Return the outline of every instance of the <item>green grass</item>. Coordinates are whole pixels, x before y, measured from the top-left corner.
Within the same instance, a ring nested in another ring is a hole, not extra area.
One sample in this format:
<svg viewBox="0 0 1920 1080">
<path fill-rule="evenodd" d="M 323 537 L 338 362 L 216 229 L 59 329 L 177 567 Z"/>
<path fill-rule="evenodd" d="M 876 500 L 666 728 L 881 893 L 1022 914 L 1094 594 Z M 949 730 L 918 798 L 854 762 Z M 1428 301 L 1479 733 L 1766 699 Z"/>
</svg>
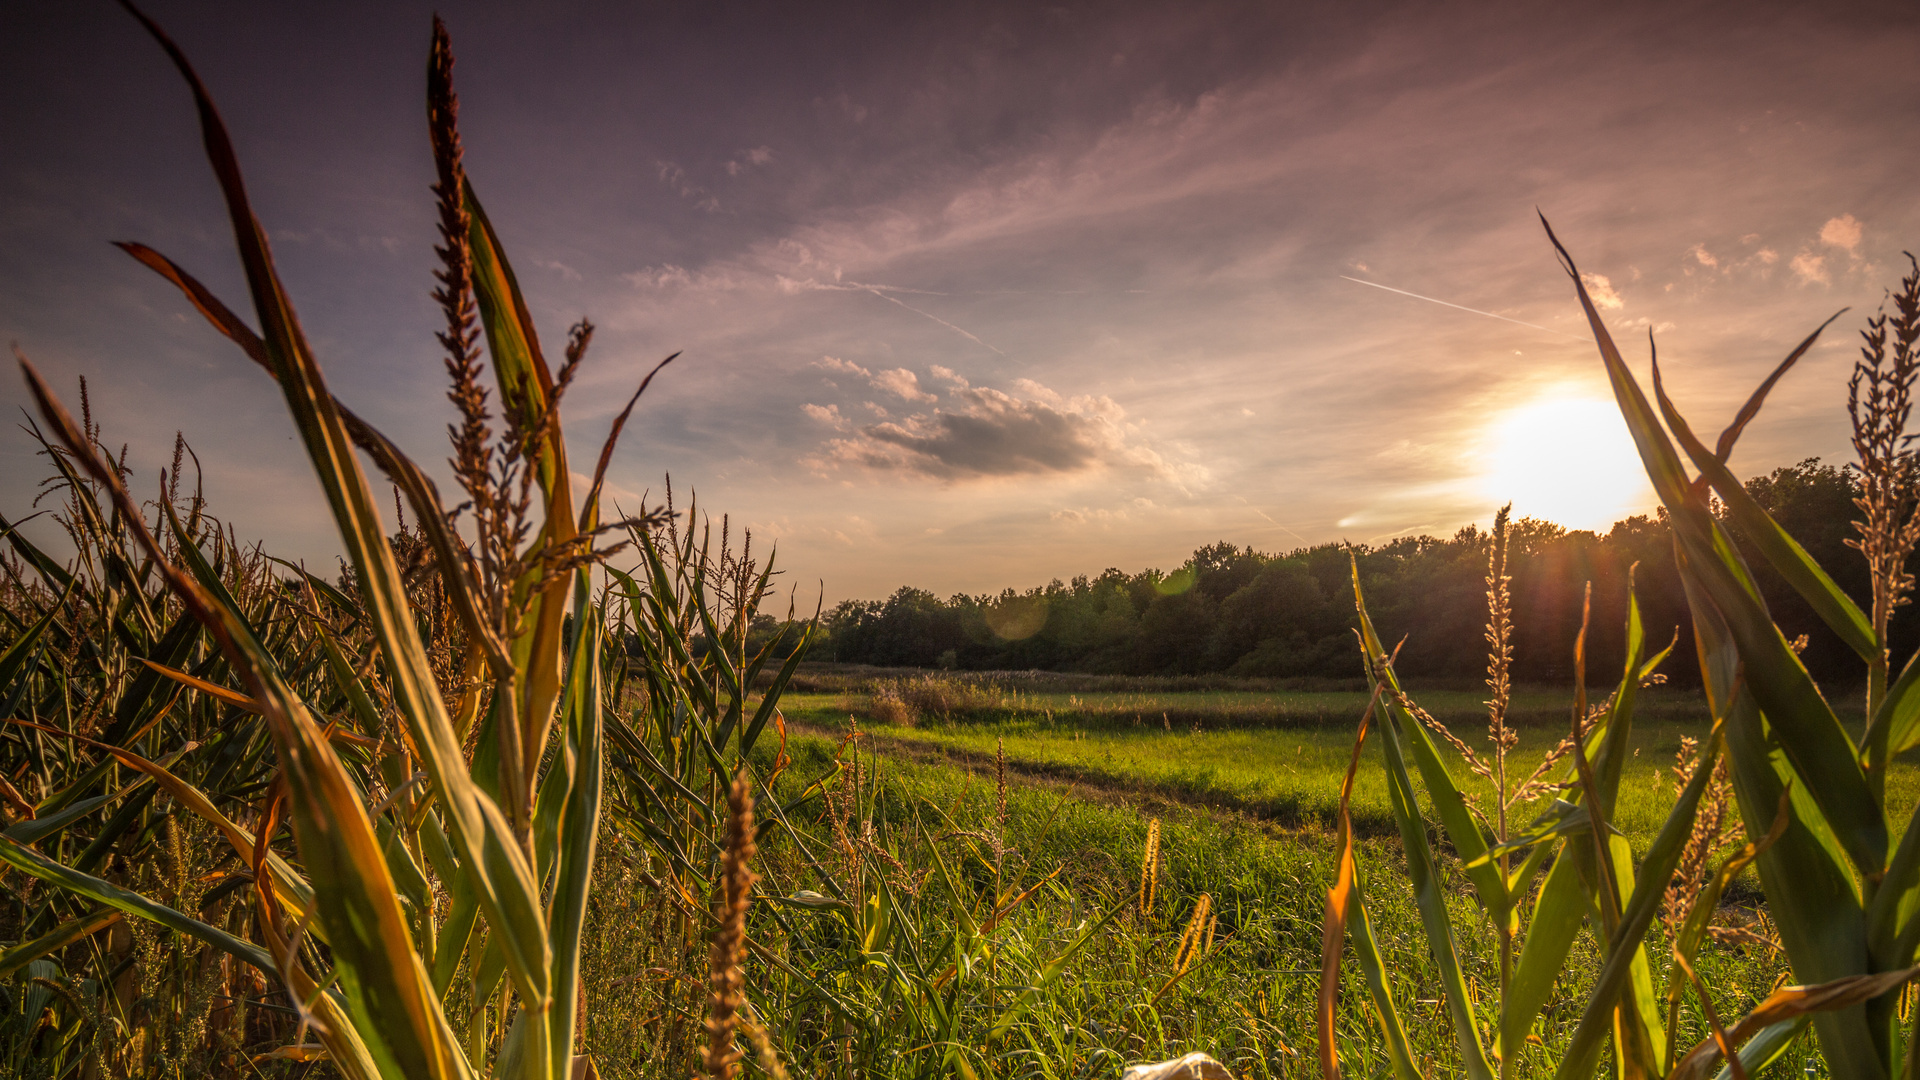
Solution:
<svg viewBox="0 0 1920 1080">
<path fill-rule="evenodd" d="M 990 757 L 1003 742 L 1009 760 L 1023 767 L 1108 787 L 1155 793 L 1190 803 L 1234 808 L 1291 828 L 1331 828 L 1359 716 L 1368 696 L 1357 692 L 1210 692 L 1187 694 L 1008 694 L 1018 704 L 996 720 L 976 721 L 921 719 L 911 727 L 873 722 L 860 694 L 788 694 L 782 705 L 791 720 L 842 730 L 850 714 L 866 716 L 861 726 L 880 738 L 928 748 Z M 1683 737 L 1703 738 L 1709 725 L 1697 693 L 1663 687 L 1646 690 L 1635 715 L 1632 758 L 1624 775 L 1615 824 L 1642 851 L 1670 810 L 1676 791 L 1672 768 Z M 1544 688 L 1521 688 L 1515 695 L 1520 742 L 1509 767 L 1525 777 L 1563 735 L 1569 695 Z M 1393 830 L 1378 742 L 1370 741 L 1352 800 L 1357 830 L 1378 835 Z M 1416 690 L 1412 696 L 1477 751 L 1484 751 L 1485 712 L 1478 693 Z M 1920 802 L 1920 763 L 1903 759 L 1889 772 L 1888 801 L 1901 823 Z M 1310 710 L 1327 722 L 1234 727 L 1238 715 L 1309 715 Z M 1469 776 L 1457 752 L 1441 747 L 1457 777 L 1468 790 L 1492 794 L 1489 786 Z M 1127 712 L 1130 708 L 1144 717 L 1137 726 Z M 1184 726 L 1170 717 L 1190 717 Z"/>
<path fill-rule="evenodd" d="M 893 669 L 857 669 L 820 672 L 805 664 L 782 700 L 789 713 L 856 712 L 869 718 L 874 690 L 890 685 L 903 693 L 920 719 L 981 721 L 1037 718 L 1084 727 L 1123 727 L 1152 724 L 1180 728 L 1333 726 L 1350 728 L 1366 705 L 1369 693 L 1360 686 L 1299 688 L 1277 680 L 1235 680 L 1222 677 L 1192 678 L 1102 677 L 1039 672 L 930 673 Z M 1508 717 L 1513 725 L 1564 727 L 1574 697 L 1569 687 L 1520 686 L 1514 689 Z M 1448 725 L 1485 726 L 1485 688 L 1424 688 L 1414 694 L 1421 705 Z M 1643 719 L 1697 718 L 1704 709 L 1695 693 L 1655 687 L 1642 692 L 1638 713 Z"/>
<path fill-rule="evenodd" d="M 1123 790 L 1099 794 L 1042 778 L 1017 777 L 1008 794 L 1008 888 L 1061 872 L 1008 926 L 994 953 L 1004 994 L 1011 995 L 1034 963 L 1060 949 L 1079 920 L 1125 906 L 1007 1038 L 988 1040 L 985 1016 L 968 1020 L 960 1038 L 993 1076 L 1113 1077 L 1123 1064 L 1206 1050 L 1245 1078 L 1318 1076 L 1313 1047 L 1321 920 L 1333 863 L 1332 836 L 1319 830 L 1283 830 L 1248 816 L 1170 803 L 1147 792 Z M 597 915 L 603 932 L 588 932 L 589 1047 L 608 1077 L 640 1075 L 639 1055 L 659 1037 L 657 1000 L 633 979 L 651 966 L 632 918 L 651 909 L 637 886 L 630 906 L 618 899 L 635 875 L 612 870 Z M 910 866 L 925 865 L 926 852 L 915 823 L 990 832 L 996 823 L 993 765 L 887 757 L 878 764 L 867 811 L 879 842 Z M 1368 837 L 1357 851 L 1376 927 L 1416 1044 L 1444 1077 L 1456 1052 L 1437 998 L 1437 982 L 1405 881 L 1397 840 Z M 1709 944 L 1699 965 L 1722 1016 L 1740 1015 L 1768 992 L 1784 965 L 1770 956 Z M 1543 1040 L 1518 1075 L 1545 1075 L 1575 1020 L 1599 951 L 1585 934 L 1537 1031 Z M 1343 978 L 1339 1047 L 1350 1076 L 1386 1075 L 1365 996 L 1349 963 Z M 1220 917 L 1215 951 L 1155 1005 L 1151 1000 L 1166 981 L 1183 924 L 1204 891 Z M 1493 943 L 1451 867 L 1450 890 L 1469 972 L 1483 994 L 1495 984 Z M 753 933 L 791 956 L 810 955 L 814 971 L 831 970 L 804 922 L 784 928 L 760 910 Z M 1148 819 L 1162 819 L 1162 862 L 1153 916 L 1134 913 Z M 764 856 L 770 890 L 784 896 L 819 884 L 791 847 L 775 844 Z M 797 735 L 783 794 L 829 769 L 834 740 Z M 747 973 L 804 1032 L 816 1008 L 763 964 Z M 838 1075 L 831 1040 L 797 1038 L 782 1048 L 798 1056 L 796 1075 Z M 887 1023 L 884 1010 L 903 1006 L 875 991 L 876 1030 L 887 1030 L 903 1076 L 921 1048 L 904 1023 Z M 1229 733 L 1189 735 L 1106 733 L 1139 745 L 1226 747 Z M 1032 732 L 1010 741 L 1023 751 L 1101 742 Z M 1706 1035 L 1695 1004 L 1683 1010 L 1683 1046 Z M 1306 744 L 1318 783 L 1334 734 Z M 832 976 L 849 995 L 879 959 Z M 893 733 L 970 739 L 967 746 L 992 745 L 988 731 Z M 955 864 L 979 886 L 991 883 L 989 866 L 960 857 Z M 795 821 L 817 844 L 826 842 L 817 807 Z M 1812 1049 L 1804 1043 L 1776 1068 L 1780 1076 L 1804 1068 Z M 890 946 L 887 960 L 906 963 L 907 944 Z"/>
</svg>

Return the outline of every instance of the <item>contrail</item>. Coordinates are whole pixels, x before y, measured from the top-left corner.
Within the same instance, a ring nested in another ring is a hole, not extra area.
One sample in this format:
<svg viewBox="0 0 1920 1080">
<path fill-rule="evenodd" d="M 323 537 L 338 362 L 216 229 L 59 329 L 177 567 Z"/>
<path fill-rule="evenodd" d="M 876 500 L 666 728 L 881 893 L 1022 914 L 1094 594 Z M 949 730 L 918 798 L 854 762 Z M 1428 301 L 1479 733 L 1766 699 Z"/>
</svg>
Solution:
<svg viewBox="0 0 1920 1080">
<path fill-rule="evenodd" d="M 1003 351 L 964 329 L 922 310 L 909 305 L 889 294 L 893 292 L 901 292 L 913 294 L 943 296 L 951 294 L 933 291 L 855 282 L 821 282 L 817 280 L 808 280 L 802 283 L 807 288 L 821 291 L 866 292 L 931 320 L 1002 356 L 1006 355 Z"/>
<path fill-rule="evenodd" d="M 973 334 L 945 320 L 907 304 L 893 296 L 889 295 L 879 287 L 850 283 L 856 288 L 861 289 L 931 320 L 954 331 L 997 354 L 1004 356 L 1004 352 Z"/>
<path fill-rule="evenodd" d="M 1471 308 L 1415 293 L 1344 275 L 1338 275 L 1342 279 L 1414 298 L 1528 327 L 1575 340 L 1585 340 L 1584 338 L 1535 324 L 1485 311 Z"/>
</svg>

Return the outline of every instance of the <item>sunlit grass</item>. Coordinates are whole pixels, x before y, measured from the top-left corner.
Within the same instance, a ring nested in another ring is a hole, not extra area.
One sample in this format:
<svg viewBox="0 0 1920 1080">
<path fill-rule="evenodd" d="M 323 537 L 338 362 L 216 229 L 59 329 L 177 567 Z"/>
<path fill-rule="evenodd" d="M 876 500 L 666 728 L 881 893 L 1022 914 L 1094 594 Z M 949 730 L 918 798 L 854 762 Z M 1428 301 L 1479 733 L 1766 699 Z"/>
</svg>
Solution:
<svg viewBox="0 0 1920 1080">
<path fill-rule="evenodd" d="M 1003 718 L 984 722 L 922 721 L 910 727 L 861 721 L 863 731 L 924 746 L 991 756 L 1002 741 L 1010 760 L 1067 777 L 1199 803 L 1235 808 L 1294 828 L 1330 828 L 1365 694 L 1350 692 L 1208 692 L 1185 694 L 1021 694 Z M 1639 705 L 1615 823 L 1641 851 L 1665 819 L 1677 791 L 1672 769 L 1683 737 L 1702 739 L 1708 728 L 1703 703 L 1694 691 L 1655 687 Z M 1565 734 L 1557 722 L 1569 704 L 1566 692 L 1535 687 L 1514 694 L 1521 741 L 1510 760 L 1522 776 Z M 1392 829 L 1380 748 L 1373 742 L 1356 780 L 1353 807 L 1358 827 L 1374 832 Z M 1417 699 L 1472 746 L 1484 732 L 1483 695 L 1464 691 L 1422 691 Z M 844 728 L 850 713 L 865 713 L 859 695 L 790 694 L 782 702 L 789 717 L 805 723 Z M 1920 762 L 1896 760 L 1888 779 L 1888 801 L 1895 820 L 1903 823 L 1920 801 Z M 1457 777 L 1469 777 L 1457 753 L 1443 745 L 1442 752 Z M 1262 726 L 1234 727 L 1245 716 Z M 1163 724 L 1162 715 L 1188 719 Z"/>
</svg>

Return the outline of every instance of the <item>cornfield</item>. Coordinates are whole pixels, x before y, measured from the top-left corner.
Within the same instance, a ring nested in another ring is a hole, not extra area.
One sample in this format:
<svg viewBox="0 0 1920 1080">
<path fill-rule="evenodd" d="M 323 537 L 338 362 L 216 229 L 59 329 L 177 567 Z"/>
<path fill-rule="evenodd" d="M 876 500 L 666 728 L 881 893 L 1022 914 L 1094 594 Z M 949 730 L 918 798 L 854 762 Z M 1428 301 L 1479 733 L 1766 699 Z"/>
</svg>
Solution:
<svg viewBox="0 0 1920 1080">
<path fill-rule="evenodd" d="M 558 365 L 549 362 L 510 263 L 464 169 L 449 35 L 436 19 L 425 80 L 434 187 L 454 506 L 415 459 L 332 395 L 280 279 L 220 114 L 182 51 L 135 10 L 189 85 L 249 288 L 252 325 L 162 253 L 122 243 L 280 386 L 348 557 L 333 580 L 244 545 L 207 504 L 186 442 L 147 498 L 93 420 L 84 382 L 77 418 L 18 350 L 50 475 L 41 496 L 72 554 L 63 561 L 4 518 L 0 614 L 0 980 L 0 1070 L 23 1077 L 572 1078 L 610 1076 L 1108 1075 L 1145 1044 L 1235 935 L 1224 896 L 1160 884 L 1180 852 L 1157 817 L 1116 892 L 1091 897 L 1022 849 L 1001 748 L 986 813 L 974 819 L 892 785 L 858 732 L 801 761 L 779 706 L 816 623 L 790 610 L 773 639 L 753 634 L 777 571 L 743 536 L 667 499 L 630 517 L 605 515 L 601 495 L 619 435 L 668 357 L 639 380 L 576 500 L 560 406 L 591 351 L 592 324 L 570 327 Z M 1758 1070 L 1811 1027 L 1835 1077 L 1910 1075 L 1917 1067 L 1899 1004 L 1920 948 L 1920 831 L 1889 821 L 1883 794 L 1887 762 L 1920 742 L 1920 666 L 1890 671 L 1886 619 L 1910 590 L 1915 460 L 1904 433 L 1920 323 L 1920 268 L 1875 323 L 1852 392 L 1867 498 L 1861 547 L 1878 576 L 1865 613 L 1748 496 L 1724 463 L 1770 387 L 1815 341 L 1807 338 L 1709 449 L 1656 385 L 1648 403 L 1573 273 L 1616 395 L 1672 520 L 1713 717 L 1665 828 L 1638 861 L 1609 824 L 1639 691 L 1661 662 L 1630 604 L 1628 661 L 1610 698 L 1577 706 L 1564 745 L 1530 778 L 1507 773 L 1508 613 L 1501 545 L 1489 567 L 1489 750 L 1483 758 L 1413 702 L 1354 590 L 1373 697 L 1347 775 L 1322 941 L 1319 1069 L 1336 1077 L 1340 965 L 1354 958 L 1390 1069 L 1403 1079 L 1436 1071 L 1413 1045 L 1368 908 L 1398 882 L 1362 879 L 1345 802 L 1370 734 L 1380 739 L 1411 894 L 1463 1073 L 1478 1080 L 1537 1072 L 1536 1025 L 1587 926 L 1602 959 L 1553 1074 L 1689 1077 Z M 1723 891 L 1750 864 L 1766 890 L 1772 928 L 1799 981 L 1686 1047 L 1675 1021 Z M 1773 624 L 1727 530 L 1747 538 L 1861 656 L 1869 690 L 1855 740 Z M 1002 689 L 927 677 L 880 687 L 902 722 L 1003 708 Z M 1467 985 L 1446 875 L 1463 876 L 1498 949 L 1496 993 Z M 1075 964 L 1102 948 L 1127 985 L 1126 1031 L 1083 1022 L 1117 988 L 1074 979 Z M 1134 1074 L 1165 1078 L 1230 1075 L 1195 1053 Z M 394 487 L 398 530 L 388 532 L 363 457 Z M 1441 747 L 1458 751 L 1492 796 L 1475 802 Z M 1242 1003 L 1255 1038 L 1297 1056 Z M 1513 815 L 1551 791 L 1549 810 L 1528 824 Z M 1649 944 L 1663 915 L 1669 956 Z"/>
</svg>

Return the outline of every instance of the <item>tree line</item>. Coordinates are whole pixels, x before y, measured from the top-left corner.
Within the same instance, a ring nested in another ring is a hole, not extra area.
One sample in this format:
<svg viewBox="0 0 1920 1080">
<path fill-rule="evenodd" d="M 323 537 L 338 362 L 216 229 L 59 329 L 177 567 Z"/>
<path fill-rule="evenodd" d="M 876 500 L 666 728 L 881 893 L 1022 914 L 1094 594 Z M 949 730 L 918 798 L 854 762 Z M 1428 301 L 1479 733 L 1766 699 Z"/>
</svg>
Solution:
<svg viewBox="0 0 1920 1080">
<path fill-rule="evenodd" d="M 877 665 L 976 670 L 1052 670 L 1135 675 L 1225 675 L 1310 680 L 1359 678 L 1350 551 L 1375 620 L 1387 642 L 1404 640 L 1398 662 L 1403 675 L 1428 680 L 1471 682 L 1485 675 L 1489 532 L 1470 525 L 1448 538 L 1413 536 L 1377 546 L 1326 544 L 1271 554 L 1223 541 L 1199 548 L 1175 570 L 1106 571 L 1028 590 L 940 598 L 925 590 L 905 586 L 883 601 L 845 600 L 826 614 L 808 659 Z M 1587 656 L 1590 683 L 1616 681 L 1621 664 L 1628 577 L 1633 577 L 1651 649 L 1679 634 L 1681 644 L 1663 670 L 1677 682 L 1697 681 L 1687 604 L 1675 568 L 1664 507 L 1656 516 L 1630 516 L 1603 534 L 1522 518 L 1509 527 L 1515 679 L 1539 682 L 1569 681 L 1589 583 L 1591 602 Z M 1867 564 L 1850 545 L 1859 491 L 1855 473 L 1812 459 L 1748 480 L 1747 489 L 1864 608 L 1868 601 Z M 1803 662 L 1824 685 L 1846 687 L 1861 679 L 1858 660 L 1754 551 L 1746 553 L 1775 619 L 1790 638 L 1806 635 Z M 1899 665 L 1920 641 L 1920 626 L 1908 607 L 1896 616 L 1891 636 Z"/>
</svg>

